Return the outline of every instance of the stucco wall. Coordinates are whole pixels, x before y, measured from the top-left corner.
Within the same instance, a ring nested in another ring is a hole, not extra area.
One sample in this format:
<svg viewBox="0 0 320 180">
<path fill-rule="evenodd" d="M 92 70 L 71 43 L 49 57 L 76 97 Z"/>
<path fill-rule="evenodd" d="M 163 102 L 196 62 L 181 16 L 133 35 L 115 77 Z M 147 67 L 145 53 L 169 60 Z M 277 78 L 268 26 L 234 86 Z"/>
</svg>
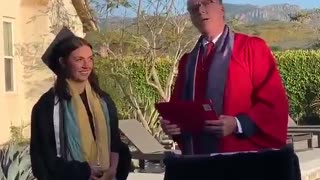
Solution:
<svg viewBox="0 0 320 180">
<path fill-rule="evenodd" d="M 19 0 L 12 0 L 8 1 L 0 1 L 0 74 L 1 72 L 0 79 L 0 112 L 1 116 L 0 127 L 0 143 L 6 141 L 10 136 L 10 128 L 9 128 L 11 124 L 16 125 L 14 124 L 19 124 L 21 120 L 23 115 L 20 110 L 23 110 L 23 95 L 24 87 L 22 81 L 22 74 L 23 68 L 21 64 L 17 58 L 14 58 L 13 64 L 14 72 L 13 74 L 14 78 L 14 92 L 5 92 L 5 81 L 4 64 L 3 29 L 3 21 L 8 21 L 13 23 L 13 41 L 16 42 L 20 40 L 21 36 L 21 30 L 19 27 L 20 20 L 19 15 L 20 17 L 19 10 Z"/>
<path fill-rule="evenodd" d="M 10 136 L 10 125 L 20 126 L 22 124 L 26 124 L 30 123 L 31 110 L 34 104 L 44 92 L 48 90 L 52 86 L 54 74 L 43 64 L 40 57 L 51 41 L 55 37 L 51 32 L 51 26 L 60 21 L 53 17 L 56 14 L 52 8 L 54 4 L 49 2 L 45 7 L 44 4 L 38 5 L 35 3 L 31 3 L 32 0 L 11 0 L 9 1 L 0 1 L 0 59 L 0 112 L 1 116 L 0 125 L 0 144 L 6 142 Z M 15 52 L 14 65 L 15 83 L 16 91 L 12 93 L 5 93 L 4 88 L 5 88 L 3 54 L 3 32 L 2 23 L 3 19 L 8 17 L 12 18 L 14 33 Z M 83 36 L 82 31 L 82 27 L 80 21 L 77 17 L 73 17 L 72 23 L 76 30 L 75 33 L 80 36 Z M 63 0 L 64 5 L 64 9 L 71 16 L 76 14 L 70 0 Z M 30 132 L 30 128 L 26 128 L 24 134 L 25 136 L 29 136 Z"/>
</svg>

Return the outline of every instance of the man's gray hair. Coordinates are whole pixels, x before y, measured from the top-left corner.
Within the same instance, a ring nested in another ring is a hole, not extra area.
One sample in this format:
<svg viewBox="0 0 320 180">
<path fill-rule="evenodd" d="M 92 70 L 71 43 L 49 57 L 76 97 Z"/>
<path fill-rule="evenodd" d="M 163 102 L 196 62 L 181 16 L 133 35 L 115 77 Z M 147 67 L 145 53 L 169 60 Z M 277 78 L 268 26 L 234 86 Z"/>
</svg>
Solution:
<svg viewBox="0 0 320 180">
<path fill-rule="evenodd" d="M 220 4 L 223 4 L 222 0 L 218 0 L 219 5 Z M 191 3 L 190 2 L 190 0 L 187 0 L 187 4 Z M 214 2 L 218 2 L 215 0 L 210 0 L 210 1 Z"/>
<path fill-rule="evenodd" d="M 218 0 L 219 3 L 222 4 L 222 0 Z M 187 3 L 191 2 L 189 1 L 191 0 L 187 0 Z M 214 1 L 216 0 L 212 0 L 210 1 Z"/>
</svg>

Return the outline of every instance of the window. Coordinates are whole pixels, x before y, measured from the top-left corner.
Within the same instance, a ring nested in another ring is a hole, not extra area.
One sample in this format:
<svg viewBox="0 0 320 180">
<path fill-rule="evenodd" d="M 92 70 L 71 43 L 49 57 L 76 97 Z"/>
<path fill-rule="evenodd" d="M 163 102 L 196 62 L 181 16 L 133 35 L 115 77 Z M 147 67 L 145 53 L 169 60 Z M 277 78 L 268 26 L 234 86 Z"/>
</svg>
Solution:
<svg viewBox="0 0 320 180">
<path fill-rule="evenodd" d="M 4 59 L 5 85 L 5 91 L 8 92 L 14 91 L 14 80 L 13 75 L 14 77 L 13 71 L 14 67 L 13 66 L 13 53 L 14 55 L 13 48 L 13 38 L 12 23 L 10 22 L 3 22 L 3 31 L 4 49 Z"/>
</svg>

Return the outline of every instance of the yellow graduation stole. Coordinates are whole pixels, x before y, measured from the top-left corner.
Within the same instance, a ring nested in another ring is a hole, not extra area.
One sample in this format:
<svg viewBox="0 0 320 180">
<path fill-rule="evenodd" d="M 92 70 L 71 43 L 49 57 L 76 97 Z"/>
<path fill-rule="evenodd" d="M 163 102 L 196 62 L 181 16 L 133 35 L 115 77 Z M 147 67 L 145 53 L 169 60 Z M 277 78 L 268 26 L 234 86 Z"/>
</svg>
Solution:
<svg viewBox="0 0 320 180">
<path fill-rule="evenodd" d="M 78 92 L 77 88 L 75 88 L 75 83 L 71 80 L 67 80 L 68 85 L 71 97 L 71 102 L 73 106 L 79 128 L 80 139 L 81 143 L 81 148 L 84 159 L 92 165 L 100 165 L 104 169 L 108 169 L 110 166 L 110 138 L 109 117 L 106 117 L 102 108 L 101 99 L 92 89 L 90 84 L 87 80 L 85 87 L 85 91 L 91 113 L 94 126 L 94 132 L 96 137 L 96 141 L 92 133 L 92 132 L 87 111 L 83 102 L 80 96 L 82 92 Z"/>
</svg>

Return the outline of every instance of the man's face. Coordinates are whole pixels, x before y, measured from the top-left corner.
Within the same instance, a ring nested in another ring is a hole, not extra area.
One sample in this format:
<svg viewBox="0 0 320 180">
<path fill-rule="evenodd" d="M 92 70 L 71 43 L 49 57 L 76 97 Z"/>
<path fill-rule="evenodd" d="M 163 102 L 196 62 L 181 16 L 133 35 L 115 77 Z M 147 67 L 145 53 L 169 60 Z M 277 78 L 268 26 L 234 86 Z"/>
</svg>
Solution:
<svg viewBox="0 0 320 180">
<path fill-rule="evenodd" d="M 217 27 L 219 30 L 223 24 L 224 26 L 224 10 L 223 5 L 218 1 L 220 0 L 188 0 L 188 5 L 187 3 L 189 13 L 190 13 L 191 20 L 194 25 L 201 33 L 205 34 L 209 34 L 216 31 Z"/>
</svg>

